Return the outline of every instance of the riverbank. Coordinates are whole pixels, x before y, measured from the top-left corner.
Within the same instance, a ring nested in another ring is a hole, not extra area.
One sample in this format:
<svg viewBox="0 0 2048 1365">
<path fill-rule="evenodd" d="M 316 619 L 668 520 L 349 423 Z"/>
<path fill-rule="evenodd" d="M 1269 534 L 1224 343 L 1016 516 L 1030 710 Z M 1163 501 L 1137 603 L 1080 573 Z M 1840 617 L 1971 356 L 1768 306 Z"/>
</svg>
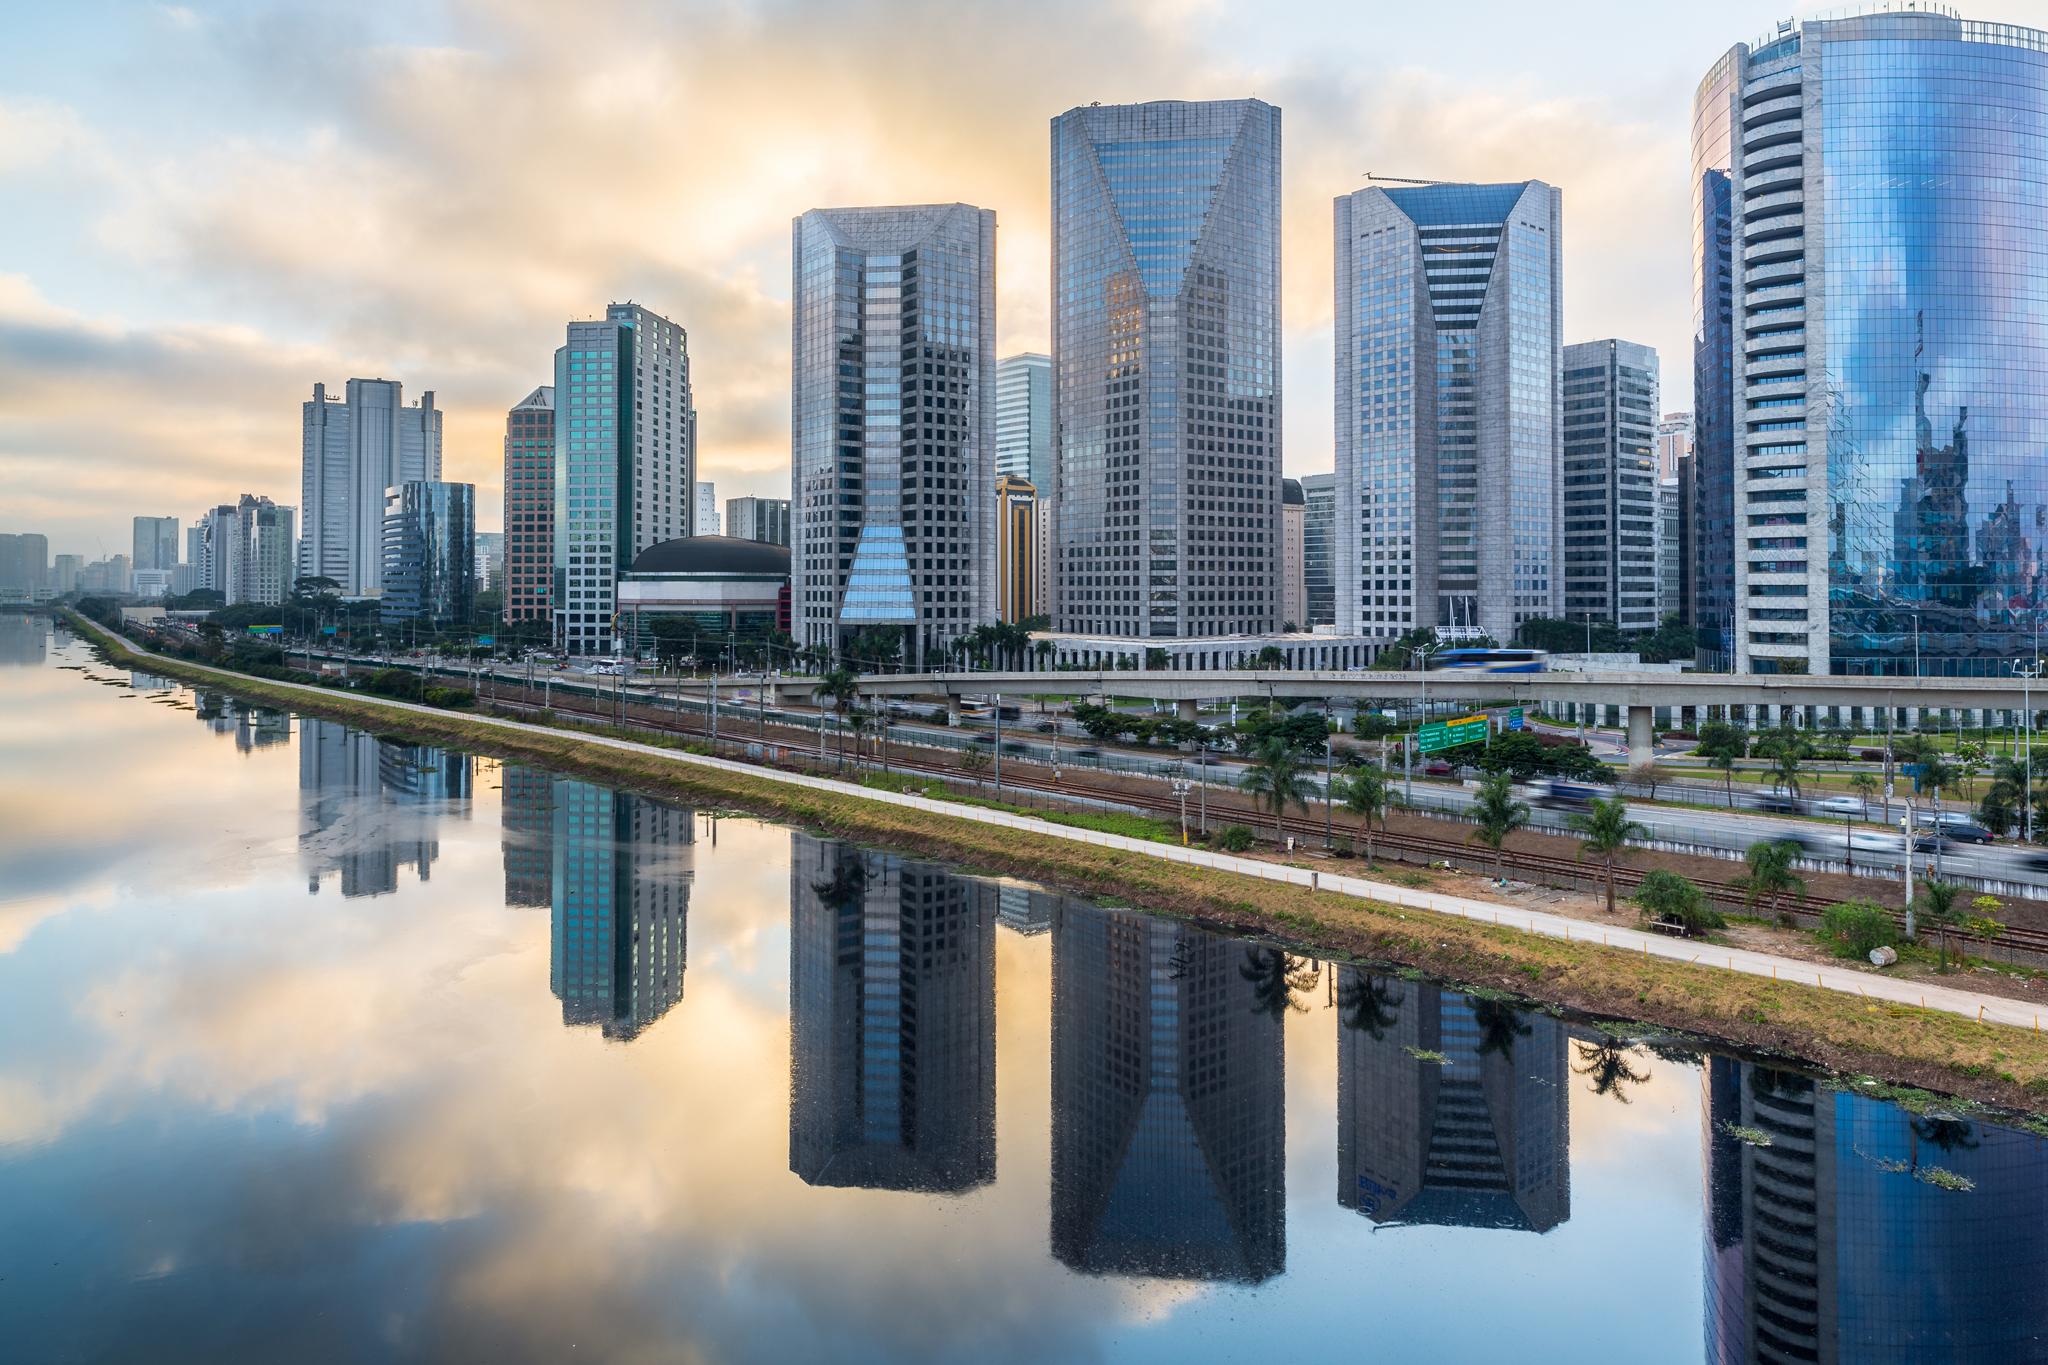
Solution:
<svg viewBox="0 0 2048 1365">
<path fill-rule="evenodd" d="M 1719 966 L 1720 949 L 1705 949 L 1691 962 L 1576 941 L 1187 862 L 1177 846 L 1143 846 L 1007 814 L 951 814 L 925 799 L 896 798 L 830 780 L 780 774 L 650 744 L 259 679 L 138 651 L 92 623 L 73 617 L 73 627 L 100 645 L 114 663 L 383 733 L 484 753 L 671 799 L 725 806 L 922 856 L 1038 881 L 1071 893 L 1193 919 L 1232 931 L 1267 935 L 1321 956 L 1401 964 L 1449 981 L 1605 1015 L 1721 1037 L 1741 1045 L 1796 1055 L 1836 1070 L 2048 1113 L 2048 1036 L 1938 1010 L 1759 976 Z"/>
</svg>

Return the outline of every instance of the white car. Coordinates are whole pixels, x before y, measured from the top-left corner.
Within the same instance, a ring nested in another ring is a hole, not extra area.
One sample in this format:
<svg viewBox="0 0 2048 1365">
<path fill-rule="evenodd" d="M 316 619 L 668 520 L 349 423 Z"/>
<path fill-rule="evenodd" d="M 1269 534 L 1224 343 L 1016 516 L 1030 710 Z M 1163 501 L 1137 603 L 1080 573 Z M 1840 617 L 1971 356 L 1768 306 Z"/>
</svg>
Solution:
<svg viewBox="0 0 2048 1365">
<path fill-rule="evenodd" d="M 1875 830 L 1859 830 L 1848 833 L 1845 841 L 1847 848 L 1852 851 L 1894 853 L 1904 852 L 1904 841 L 1901 835 Z"/>
<path fill-rule="evenodd" d="M 1866 803 L 1860 798 L 1848 795 L 1837 795 L 1827 797 L 1817 802 L 1815 808 L 1818 812 L 1833 815 L 1847 815 L 1861 818 L 1867 815 Z"/>
</svg>

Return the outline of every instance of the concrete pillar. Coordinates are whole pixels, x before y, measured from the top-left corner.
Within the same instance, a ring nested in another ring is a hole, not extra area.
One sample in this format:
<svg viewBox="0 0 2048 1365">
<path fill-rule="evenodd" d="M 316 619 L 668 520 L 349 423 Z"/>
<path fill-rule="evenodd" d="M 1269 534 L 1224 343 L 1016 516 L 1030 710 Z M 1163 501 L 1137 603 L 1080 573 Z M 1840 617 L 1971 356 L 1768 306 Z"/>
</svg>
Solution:
<svg viewBox="0 0 2048 1365">
<path fill-rule="evenodd" d="M 1194 699 L 1182 699 L 1175 702 L 1176 716 L 1180 721 L 1192 723 L 1198 721 L 1198 702 Z"/>
<path fill-rule="evenodd" d="M 1655 757 L 1652 707 L 1631 704 L 1627 708 L 1628 758 L 1630 767 L 1634 768 L 1652 763 Z"/>
<path fill-rule="evenodd" d="M 959 696 L 949 693 L 946 697 L 945 702 L 947 717 L 947 724 L 952 727 L 958 727 L 961 723 L 961 709 Z"/>
</svg>

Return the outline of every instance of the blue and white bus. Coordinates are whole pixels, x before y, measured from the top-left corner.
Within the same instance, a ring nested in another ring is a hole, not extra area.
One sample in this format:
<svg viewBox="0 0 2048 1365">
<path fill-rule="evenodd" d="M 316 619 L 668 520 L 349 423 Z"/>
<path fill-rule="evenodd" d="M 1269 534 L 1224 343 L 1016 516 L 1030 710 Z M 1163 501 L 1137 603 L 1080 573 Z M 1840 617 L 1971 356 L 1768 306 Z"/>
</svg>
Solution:
<svg viewBox="0 0 2048 1365">
<path fill-rule="evenodd" d="M 1497 648 L 1457 648 L 1441 650 L 1428 656 L 1427 668 L 1431 671 L 1446 670 L 1476 671 L 1495 673 L 1535 673 L 1547 671 L 1547 652 L 1533 649 Z"/>
</svg>

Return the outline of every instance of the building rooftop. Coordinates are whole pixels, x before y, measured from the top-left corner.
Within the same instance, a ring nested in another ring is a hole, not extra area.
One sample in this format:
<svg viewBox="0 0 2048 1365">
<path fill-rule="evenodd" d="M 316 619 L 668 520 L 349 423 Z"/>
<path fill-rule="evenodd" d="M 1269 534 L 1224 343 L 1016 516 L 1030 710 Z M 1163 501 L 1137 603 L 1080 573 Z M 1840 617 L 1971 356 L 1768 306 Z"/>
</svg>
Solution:
<svg viewBox="0 0 2048 1365">
<path fill-rule="evenodd" d="M 790 574 L 791 552 L 786 546 L 734 537 L 709 535 L 672 539 L 647 547 L 634 561 L 629 572 L 637 574 Z"/>
</svg>

